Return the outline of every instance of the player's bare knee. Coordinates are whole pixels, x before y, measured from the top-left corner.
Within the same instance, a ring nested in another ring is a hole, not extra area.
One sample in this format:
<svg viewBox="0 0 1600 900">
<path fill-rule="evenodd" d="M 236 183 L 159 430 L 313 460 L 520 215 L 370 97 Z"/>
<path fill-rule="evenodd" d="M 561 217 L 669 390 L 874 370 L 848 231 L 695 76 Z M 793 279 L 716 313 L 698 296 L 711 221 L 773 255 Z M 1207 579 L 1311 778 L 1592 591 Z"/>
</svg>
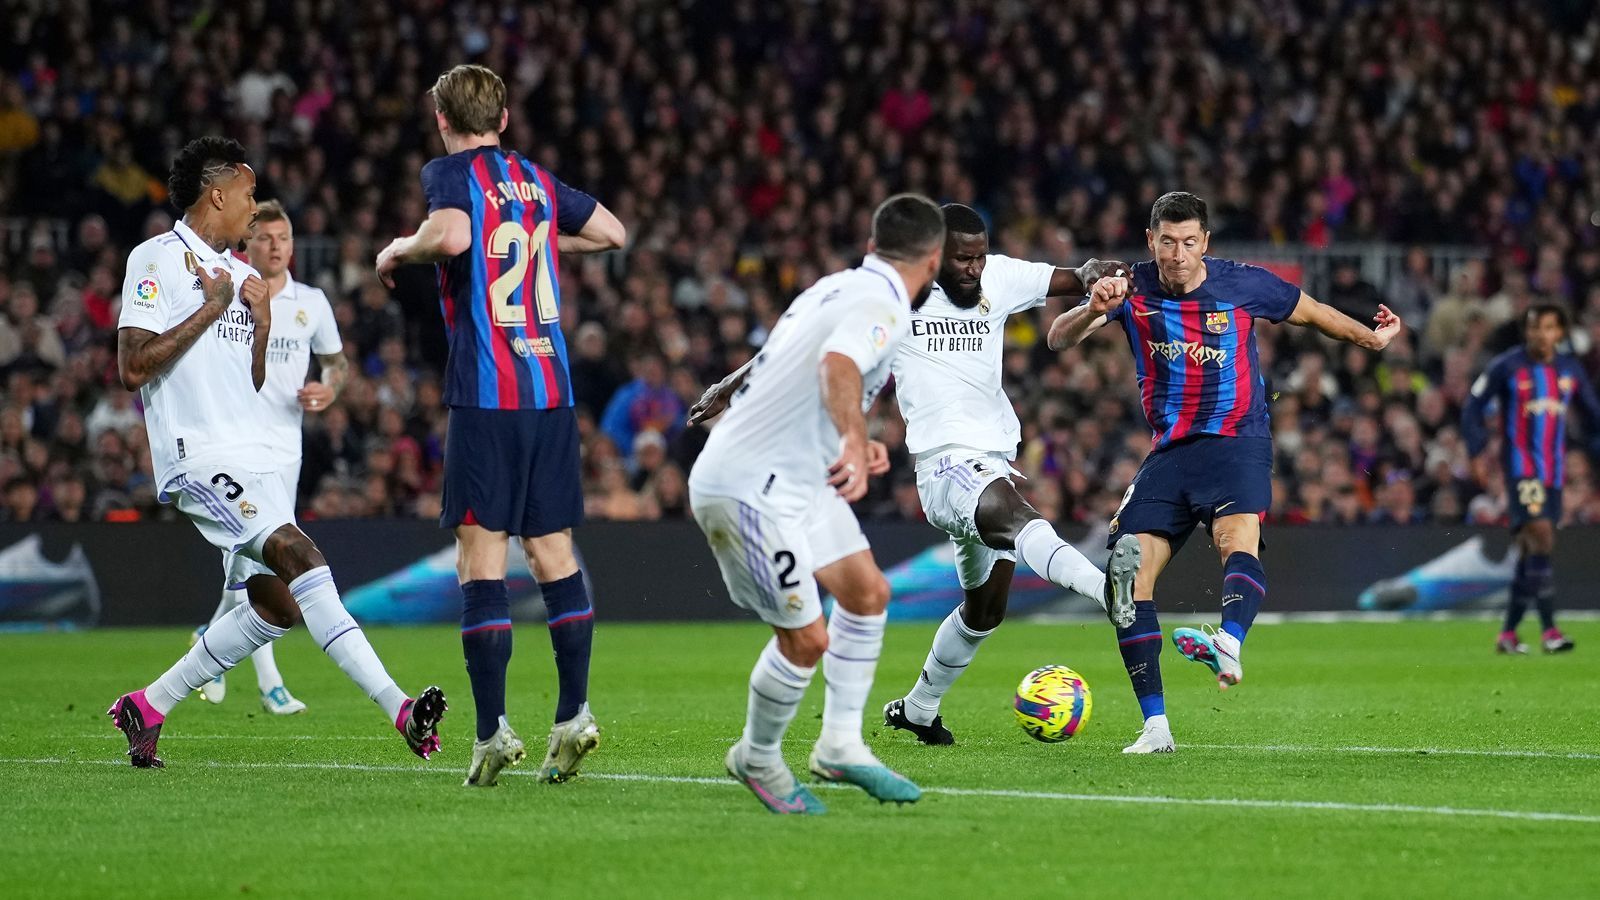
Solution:
<svg viewBox="0 0 1600 900">
<path fill-rule="evenodd" d="M 781 629 L 777 631 L 780 652 L 787 660 L 800 666 L 813 667 L 819 663 L 828 646 L 828 632 L 820 619 L 812 625 L 801 629 Z"/>
<path fill-rule="evenodd" d="M 268 575 L 258 575 L 246 581 L 246 595 L 253 609 L 264 621 L 278 628 L 291 628 L 301 620 L 298 607 L 281 579 Z"/>
<path fill-rule="evenodd" d="M 286 524 L 274 532 L 264 544 L 262 553 L 264 562 L 286 583 L 291 582 L 307 572 L 326 565 L 326 560 L 309 537 L 292 524 Z"/>
<path fill-rule="evenodd" d="M 859 596 L 860 612 L 867 615 L 875 615 L 883 613 L 887 608 L 891 595 L 891 588 L 886 578 L 879 572 L 875 572 L 872 576 L 865 581 Z"/>
<path fill-rule="evenodd" d="M 1007 605 L 1005 596 L 993 597 L 975 597 L 969 595 L 962 605 L 962 622 L 969 628 L 975 631 L 987 632 L 997 628 L 1004 620 Z"/>
<path fill-rule="evenodd" d="M 523 549 L 535 578 L 541 582 L 549 582 L 566 578 L 579 570 L 569 532 L 564 531 L 522 540 Z"/>
</svg>

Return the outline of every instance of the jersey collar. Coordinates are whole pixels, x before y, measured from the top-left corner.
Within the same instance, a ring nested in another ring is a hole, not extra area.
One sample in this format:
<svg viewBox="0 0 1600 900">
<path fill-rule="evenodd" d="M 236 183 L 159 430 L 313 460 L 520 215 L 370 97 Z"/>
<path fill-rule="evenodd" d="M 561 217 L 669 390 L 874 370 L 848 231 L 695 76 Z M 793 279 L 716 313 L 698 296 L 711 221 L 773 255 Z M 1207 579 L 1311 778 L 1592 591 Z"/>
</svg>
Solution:
<svg viewBox="0 0 1600 900">
<path fill-rule="evenodd" d="M 890 282 L 894 288 L 898 298 L 908 306 L 910 302 L 909 294 L 903 279 L 898 271 L 887 261 L 875 254 L 868 254 L 862 264 L 862 268 L 869 269 L 885 276 Z"/>
<path fill-rule="evenodd" d="M 212 249 L 193 229 L 180 219 L 174 224 L 173 232 L 178 235 L 188 251 L 194 254 L 197 259 L 202 262 L 221 262 L 225 264 L 231 261 L 231 256 L 226 250 L 219 252 Z"/>
</svg>

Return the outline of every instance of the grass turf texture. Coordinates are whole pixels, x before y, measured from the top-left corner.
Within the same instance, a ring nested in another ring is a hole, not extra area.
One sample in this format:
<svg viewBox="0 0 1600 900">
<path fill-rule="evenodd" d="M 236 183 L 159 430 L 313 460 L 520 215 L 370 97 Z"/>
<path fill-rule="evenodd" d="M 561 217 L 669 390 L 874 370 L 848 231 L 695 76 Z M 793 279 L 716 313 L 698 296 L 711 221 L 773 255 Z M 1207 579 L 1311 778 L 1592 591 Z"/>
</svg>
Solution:
<svg viewBox="0 0 1600 900">
<path fill-rule="evenodd" d="M 437 681 L 451 697 L 442 753 L 427 763 L 412 757 L 379 712 L 298 632 L 279 643 L 279 664 L 308 713 L 280 720 L 260 711 L 248 662 L 230 676 L 228 702 L 215 707 L 193 696 L 169 718 L 161 743 L 165 772 L 127 768 L 124 741 L 102 712 L 119 693 L 145 684 L 187 647 L 179 629 L 0 635 L 0 778 L 9 806 L 0 853 L 6 896 L 535 896 L 769 896 L 773 895 L 1134 896 L 1200 892 L 1223 896 L 1594 896 L 1600 893 L 1600 736 L 1594 709 L 1600 678 L 1600 626 L 1577 624 L 1578 652 L 1562 657 L 1496 658 L 1490 622 L 1262 625 L 1249 639 L 1245 684 L 1219 695 L 1209 672 L 1165 647 L 1162 658 L 1179 753 L 1140 759 L 1119 754 L 1140 723 L 1108 625 L 1016 623 L 992 637 L 943 708 L 958 746 L 930 749 L 879 725 L 878 709 L 910 686 L 935 624 L 891 626 L 868 714 L 868 740 L 882 758 L 931 791 L 914 807 L 881 806 L 857 790 L 819 790 L 830 813 L 814 820 L 773 817 L 721 772 L 722 754 L 741 729 L 747 673 L 765 637 L 759 625 L 606 626 L 597 631 L 592 696 L 604 739 L 579 781 L 553 787 L 513 775 L 491 791 L 460 787 L 472 740 L 473 707 L 454 628 L 372 630 L 372 642 L 407 690 Z M 1092 723 L 1067 744 L 1036 744 L 1018 729 L 1008 706 L 1017 680 L 1043 663 L 1066 663 L 1084 674 L 1095 692 Z M 511 719 L 529 745 L 528 772 L 542 755 L 555 679 L 543 627 L 520 626 L 511 682 Z M 819 729 L 823 688 L 819 672 L 785 749 L 798 772 Z M 1448 814 L 1436 808 L 1575 815 L 1579 821 Z M 1513 751 L 1520 755 L 1475 755 L 1421 750 Z M 1007 791 L 1140 799 L 1004 795 Z M 1208 797 L 1259 805 L 1199 805 Z"/>
</svg>

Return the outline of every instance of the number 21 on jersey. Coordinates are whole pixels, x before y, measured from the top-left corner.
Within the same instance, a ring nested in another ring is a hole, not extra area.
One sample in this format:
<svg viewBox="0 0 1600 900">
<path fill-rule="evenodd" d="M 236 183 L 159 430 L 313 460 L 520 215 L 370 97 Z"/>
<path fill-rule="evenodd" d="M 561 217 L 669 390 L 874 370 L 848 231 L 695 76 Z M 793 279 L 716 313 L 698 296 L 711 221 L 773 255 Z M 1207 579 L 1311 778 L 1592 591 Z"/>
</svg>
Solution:
<svg viewBox="0 0 1600 900">
<path fill-rule="evenodd" d="M 550 271 L 544 258 L 550 225 L 548 220 L 538 224 L 531 236 L 519 221 L 502 222 L 489 236 L 486 251 L 489 257 L 499 259 L 510 258 L 515 247 L 515 262 L 490 284 L 489 291 L 494 324 L 501 327 L 525 326 L 528 322 L 526 305 L 513 297 L 524 284 L 529 263 L 535 263 L 534 295 L 539 323 L 552 323 L 559 320 L 559 312 Z"/>
</svg>

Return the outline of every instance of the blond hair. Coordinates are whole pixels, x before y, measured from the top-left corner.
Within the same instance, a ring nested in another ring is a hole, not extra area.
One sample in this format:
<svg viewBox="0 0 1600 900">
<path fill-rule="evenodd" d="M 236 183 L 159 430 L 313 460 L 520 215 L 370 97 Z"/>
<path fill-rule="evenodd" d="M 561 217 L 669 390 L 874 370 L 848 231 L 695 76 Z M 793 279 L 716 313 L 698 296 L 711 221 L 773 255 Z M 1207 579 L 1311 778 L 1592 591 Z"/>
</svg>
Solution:
<svg viewBox="0 0 1600 900">
<path fill-rule="evenodd" d="M 292 234 L 292 225 L 284 207 L 280 201 L 274 199 L 260 202 L 258 208 L 257 223 L 265 223 L 279 221 L 285 222 L 289 226 Z"/>
<path fill-rule="evenodd" d="M 506 101 L 506 90 L 502 79 L 490 69 L 479 65 L 466 64 L 456 66 L 441 75 L 429 92 L 452 131 L 462 135 L 498 134 Z"/>
</svg>

